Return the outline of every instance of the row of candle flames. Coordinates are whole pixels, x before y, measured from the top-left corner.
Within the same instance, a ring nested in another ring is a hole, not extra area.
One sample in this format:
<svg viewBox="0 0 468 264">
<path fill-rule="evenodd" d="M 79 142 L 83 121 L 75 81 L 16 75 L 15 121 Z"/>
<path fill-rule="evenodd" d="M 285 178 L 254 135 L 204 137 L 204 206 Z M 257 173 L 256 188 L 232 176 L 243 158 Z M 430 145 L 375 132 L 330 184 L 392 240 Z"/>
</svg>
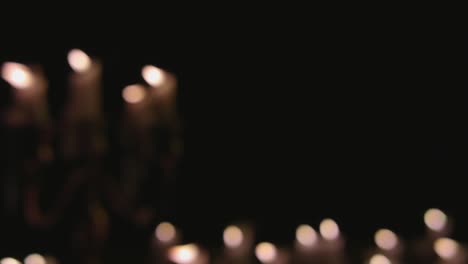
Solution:
<svg viewBox="0 0 468 264">
<path fill-rule="evenodd" d="M 179 264 L 209 264 L 208 254 L 198 245 L 193 243 L 187 244 L 178 244 L 180 235 L 175 226 L 168 222 L 162 222 L 156 227 L 154 235 L 155 242 L 163 253 L 163 261 Z M 460 243 L 444 235 L 449 227 L 449 220 L 446 214 L 439 209 L 432 208 L 426 211 L 424 218 L 424 223 L 429 230 L 437 234 L 432 246 L 433 250 L 444 263 L 465 263 L 460 261 L 466 256 Z M 333 219 L 325 219 L 320 223 L 318 234 L 311 225 L 304 224 L 297 227 L 296 232 L 296 244 L 303 250 L 319 250 L 324 248 L 333 249 L 327 254 L 337 254 L 341 247 L 342 238 L 338 224 Z M 380 251 L 369 257 L 366 263 L 371 264 L 386 264 L 399 263 L 398 256 L 401 252 L 401 242 L 397 234 L 388 229 L 379 229 L 374 236 L 375 244 Z M 223 239 L 226 249 L 231 250 L 232 256 L 237 257 L 248 254 L 249 248 L 254 239 L 248 227 L 240 225 L 230 225 L 224 229 Z M 288 263 L 287 259 L 282 256 L 281 250 L 271 242 L 260 242 L 255 247 L 254 253 L 259 262 L 266 264 Z M 24 264 L 57 264 L 56 260 L 51 257 L 45 257 L 35 252 L 24 259 Z M 11 257 L 0 259 L 0 264 L 21 264 L 21 262 Z"/>
</svg>

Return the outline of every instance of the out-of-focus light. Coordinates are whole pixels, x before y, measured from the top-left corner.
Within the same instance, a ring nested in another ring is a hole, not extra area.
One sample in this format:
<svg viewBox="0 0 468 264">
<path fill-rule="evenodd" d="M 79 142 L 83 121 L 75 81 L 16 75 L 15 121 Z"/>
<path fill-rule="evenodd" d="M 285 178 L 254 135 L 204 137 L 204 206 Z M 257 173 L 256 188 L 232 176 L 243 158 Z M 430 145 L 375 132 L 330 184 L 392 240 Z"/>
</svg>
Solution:
<svg viewBox="0 0 468 264">
<path fill-rule="evenodd" d="M 161 222 L 157 227 L 155 232 L 156 238 L 160 241 L 165 242 L 169 242 L 175 238 L 176 234 L 176 230 L 174 226 L 171 223 L 167 222 Z"/>
<path fill-rule="evenodd" d="M 13 258 L 9 257 L 5 258 L 4 258 L 0 260 L 0 264 L 21 264 L 21 262 Z"/>
<path fill-rule="evenodd" d="M 453 239 L 445 238 L 438 238 L 434 243 L 434 250 L 439 257 L 443 259 L 448 260 L 452 259 L 457 255 L 459 248 L 459 244 L 455 241 Z"/>
<path fill-rule="evenodd" d="M 311 226 L 307 225 L 300 225 L 296 230 L 296 240 L 301 244 L 304 246 L 313 246 L 317 241 L 317 234 L 316 232 Z"/>
<path fill-rule="evenodd" d="M 46 260 L 45 259 L 42 255 L 38 254 L 29 254 L 24 260 L 24 264 L 46 264 Z"/>
<path fill-rule="evenodd" d="M 134 85 L 130 85 L 125 87 L 122 92 L 122 96 L 125 101 L 132 104 L 138 103 L 142 101 L 145 98 L 146 92 L 145 88 L 141 85 L 136 84 Z"/>
<path fill-rule="evenodd" d="M 427 210 L 424 216 L 424 221 L 427 227 L 432 230 L 435 231 L 441 231 L 446 227 L 447 221 L 447 217 L 445 213 L 438 209 L 431 209 Z"/>
<path fill-rule="evenodd" d="M 369 262 L 369 264 L 391 264 L 391 262 L 388 258 L 383 255 L 379 254 L 375 254 L 377 255 L 372 256 Z"/>
<path fill-rule="evenodd" d="M 2 65 L 2 78 L 12 85 L 14 87 L 18 89 L 25 89 L 31 86 L 33 79 L 32 73 L 30 69 L 26 66 L 22 64 L 13 62 L 7 62 Z"/>
<path fill-rule="evenodd" d="M 228 226 L 224 231 L 223 235 L 223 239 L 226 246 L 231 248 L 235 248 L 240 246 L 244 240 L 244 236 L 242 231 L 239 227 L 235 226 Z"/>
<path fill-rule="evenodd" d="M 334 240 L 338 238 L 340 234 L 340 232 L 339 228 L 337 224 L 334 220 L 330 219 L 324 219 L 320 224 L 320 228 L 319 226 L 321 236 L 325 239 L 328 240 Z"/>
<path fill-rule="evenodd" d="M 150 85 L 154 87 L 160 86 L 164 81 L 165 77 L 164 76 L 164 71 L 154 66 L 150 65 L 147 65 L 142 68 L 142 76 L 146 82 Z"/>
<path fill-rule="evenodd" d="M 195 261 L 199 254 L 199 248 L 194 244 L 188 244 L 186 245 L 181 245 L 172 247 L 168 252 L 170 260 L 178 264 L 186 264 Z"/>
<path fill-rule="evenodd" d="M 259 260 L 263 263 L 269 263 L 275 260 L 277 256 L 277 250 L 275 246 L 271 243 L 267 242 L 262 242 L 257 245 L 255 249 L 255 254 L 258 260 Z"/>
<path fill-rule="evenodd" d="M 68 53 L 68 57 L 67 57 L 70 67 L 76 72 L 84 72 L 90 69 L 92 62 L 89 56 L 81 50 L 77 49 L 73 49 Z"/>
<path fill-rule="evenodd" d="M 374 240 L 377 246 L 382 249 L 386 250 L 390 250 L 395 249 L 398 243 L 398 238 L 396 234 L 390 230 L 386 229 L 380 229 L 375 233 Z"/>
</svg>

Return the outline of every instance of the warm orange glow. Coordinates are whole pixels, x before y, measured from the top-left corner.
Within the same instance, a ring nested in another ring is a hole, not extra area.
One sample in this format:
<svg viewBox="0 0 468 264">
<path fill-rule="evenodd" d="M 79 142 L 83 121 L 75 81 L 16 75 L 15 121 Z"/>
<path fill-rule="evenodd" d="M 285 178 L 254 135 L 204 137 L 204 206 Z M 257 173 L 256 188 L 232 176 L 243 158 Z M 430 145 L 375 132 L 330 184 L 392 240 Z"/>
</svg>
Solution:
<svg viewBox="0 0 468 264">
<path fill-rule="evenodd" d="M 301 244 L 304 246 L 313 246 L 317 241 L 317 236 L 316 232 L 311 226 L 307 225 L 301 225 L 297 228 L 296 233 L 296 240 Z"/>
<path fill-rule="evenodd" d="M 25 89 L 31 86 L 33 80 L 33 76 L 31 70 L 25 65 L 13 62 L 7 62 L 2 65 L 2 78 L 12 85 L 14 87 L 18 89 Z"/>
<path fill-rule="evenodd" d="M 340 232 L 339 228 L 337 224 L 334 220 L 330 219 L 324 219 L 320 224 L 320 233 L 324 239 L 329 240 L 334 240 L 338 238 L 340 234 Z"/>
<path fill-rule="evenodd" d="M 396 234 L 390 230 L 386 229 L 380 229 L 375 233 L 374 240 L 377 246 L 382 249 L 386 250 L 390 250 L 395 249 L 398 243 L 398 238 Z"/>
<path fill-rule="evenodd" d="M 78 49 L 72 49 L 68 54 L 68 62 L 71 68 L 76 72 L 84 72 L 90 69 L 92 62 L 90 58 L 87 54 L 82 51 Z"/>
<path fill-rule="evenodd" d="M 432 230 L 435 231 L 442 231 L 446 226 L 447 222 L 447 218 L 446 214 L 441 211 L 442 210 L 432 208 L 434 209 L 430 209 L 425 213 L 424 217 L 424 221 L 427 227 Z"/>
<path fill-rule="evenodd" d="M 138 103 L 142 101 L 145 98 L 146 92 L 145 88 L 141 85 L 136 84 L 134 85 L 130 85 L 125 87 L 122 92 L 122 96 L 125 101 L 132 104 Z"/>
<path fill-rule="evenodd" d="M 21 264 L 21 262 L 13 258 L 9 257 L 5 258 L 4 258 L 0 260 L 0 264 Z"/>
<path fill-rule="evenodd" d="M 235 248 L 240 246 L 244 240 L 244 236 L 241 229 L 239 227 L 235 226 L 228 226 L 224 231 L 223 235 L 223 239 L 226 246 L 231 248 Z"/>
<path fill-rule="evenodd" d="M 46 260 L 45 259 L 42 255 L 38 254 L 29 254 L 24 260 L 24 264 L 46 264 Z"/>
<path fill-rule="evenodd" d="M 439 238 L 441 239 L 437 239 L 434 243 L 434 250 L 439 257 L 443 259 L 448 260 L 453 259 L 457 254 L 459 249 L 459 245 L 457 242 L 452 239 L 446 238 Z"/>
<path fill-rule="evenodd" d="M 391 264 L 391 262 L 388 258 L 383 255 L 379 254 L 375 254 L 377 255 L 372 256 L 369 262 L 369 264 Z"/>
<path fill-rule="evenodd" d="M 155 232 L 156 238 L 160 241 L 165 242 L 169 242 L 175 238 L 176 234 L 176 230 L 174 226 L 171 223 L 167 222 L 161 222 L 157 227 Z"/>
<path fill-rule="evenodd" d="M 195 261 L 199 254 L 199 248 L 194 244 L 188 244 L 186 245 L 181 245 L 172 247 L 168 252 L 170 260 L 178 264 L 183 264 L 190 263 L 194 261 Z"/>
<path fill-rule="evenodd" d="M 275 260 L 277 256 L 277 251 L 276 247 L 272 244 L 268 242 L 262 242 L 257 245 L 255 249 L 255 254 L 258 259 L 263 263 L 269 263 Z"/>
<path fill-rule="evenodd" d="M 164 75 L 164 71 L 154 66 L 150 65 L 147 65 L 142 68 L 142 76 L 146 82 L 150 85 L 154 87 L 160 86 L 164 81 L 165 77 Z"/>
</svg>

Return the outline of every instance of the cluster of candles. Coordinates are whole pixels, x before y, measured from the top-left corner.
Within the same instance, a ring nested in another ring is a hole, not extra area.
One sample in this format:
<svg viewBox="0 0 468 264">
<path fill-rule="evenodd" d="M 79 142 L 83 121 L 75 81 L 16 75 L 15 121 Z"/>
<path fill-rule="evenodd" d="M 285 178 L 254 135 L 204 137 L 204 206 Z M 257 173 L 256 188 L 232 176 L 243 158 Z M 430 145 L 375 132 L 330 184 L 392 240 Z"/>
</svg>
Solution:
<svg viewBox="0 0 468 264">
<path fill-rule="evenodd" d="M 211 257 L 208 250 L 195 243 L 183 244 L 180 231 L 172 224 L 168 222 L 163 222 L 156 226 L 152 243 L 153 263 L 198 264 L 214 263 L 218 264 L 241 263 L 245 264 L 252 263 L 275 264 L 298 263 L 325 263 L 342 264 L 347 263 L 345 251 L 345 240 L 337 223 L 331 219 L 324 219 L 320 224 L 317 232 L 312 226 L 305 224 L 298 226 L 296 230 L 294 247 L 289 249 L 277 246 L 271 242 L 263 241 L 255 244 L 254 231 L 250 225 L 231 225 L 225 228 L 222 237 L 224 248 L 222 252 Z M 434 256 L 439 264 L 467 263 L 467 250 L 458 242 L 448 237 L 452 227 L 451 222 L 445 213 L 438 209 L 433 208 L 426 211 L 424 218 L 424 222 L 427 228 L 427 236 L 417 243 L 418 247 L 414 249 L 417 255 L 429 259 L 424 263 L 432 263 L 431 260 Z M 374 239 L 375 246 L 368 250 L 365 255 L 364 264 L 392 264 L 405 263 L 404 256 L 407 246 L 399 236 L 389 229 L 381 229 L 375 232 Z M 39 254 L 31 254 L 25 258 L 24 264 L 54 264 L 58 261 L 50 257 L 44 257 Z M 0 264 L 22 264 L 18 260 L 10 257 L 0 260 Z"/>
</svg>

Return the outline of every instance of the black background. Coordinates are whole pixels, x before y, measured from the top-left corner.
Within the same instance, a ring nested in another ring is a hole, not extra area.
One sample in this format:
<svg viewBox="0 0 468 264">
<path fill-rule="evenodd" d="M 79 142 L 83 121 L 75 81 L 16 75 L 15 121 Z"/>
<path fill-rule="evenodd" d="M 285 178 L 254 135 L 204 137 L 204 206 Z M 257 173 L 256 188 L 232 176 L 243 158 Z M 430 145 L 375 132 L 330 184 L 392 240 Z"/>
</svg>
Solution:
<svg viewBox="0 0 468 264">
<path fill-rule="evenodd" d="M 95 28 L 87 25 L 79 30 L 69 28 L 41 37 L 43 31 L 37 30 L 27 39 L 4 38 L 0 52 L 0 61 L 14 60 L 42 63 L 50 80 L 51 112 L 59 116 L 66 90 L 66 55 L 70 48 L 80 48 L 103 60 L 104 68 L 105 115 L 111 124 L 118 124 L 121 107 L 120 91 L 126 84 L 143 81 L 139 75 L 142 64 L 154 64 L 173 72 L 179 77 L 179 106 L 184 125 L 185 151 L 177 186 L 177 198 L 173 220 L 183 229 L 187 239 L 218 245 L 223 226 L 233 220 L 248 219 L 256 223 L 260 240 L 291 241 L 296 224 L 307 222 L 316 226 L 323 217 L 334 217 L 348 236 L 358 242 L 369 241 L 374 230 L 383 226 L 392 228 L 408 237 L 415 237 L 423 233 L 422 215 L 428 207 L 439 207 L 457 219 L 456 237 L 466 239 L 468 216 L 465 209 L 466 139 L 466 92 L 455 81 L 466 57 L 460 48 L 462 38 L 447 32 L 444 27 L 415 22 L 399 25 L 389 22 L 343 20 L 338 23 L 331 19 L 309 22 L 290 23 L 262 21 L 240 25 L 236 22 L 216 25 L 216 20 L 200 24 L 170 28 L 147 19 L 126 26 Z M 9 102 L 8 85 L 2 81 L 0 90 L 2 107 Z"/>
</svg>

